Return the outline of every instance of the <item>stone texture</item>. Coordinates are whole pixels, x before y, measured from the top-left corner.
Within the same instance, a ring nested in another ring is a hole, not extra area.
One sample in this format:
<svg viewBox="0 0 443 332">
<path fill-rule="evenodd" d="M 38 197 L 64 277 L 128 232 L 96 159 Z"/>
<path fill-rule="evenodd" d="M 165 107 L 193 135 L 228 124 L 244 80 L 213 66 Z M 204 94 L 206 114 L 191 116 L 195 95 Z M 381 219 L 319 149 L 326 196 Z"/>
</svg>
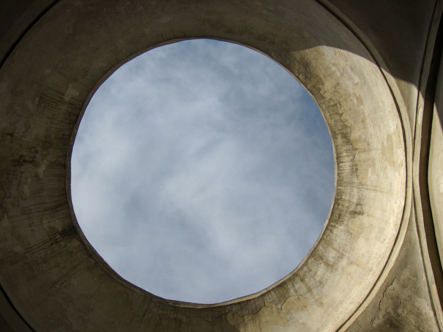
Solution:
<svg viewBox="0 0 443 332">
<path fill-rule="evenodd" d="M 13 15 L 1 25 L 3 61 L 0 71 L 0 280 L 5 296 L 0 305 L 4 330 L 73 331 L 437 331 L 442 329 L 441 293 L 443 288 L 438 248 L 441 244 L 440 191 L 436 185 L 441 177 L 441 95 L 434 63 L 441 58 L 441 50 L 435 46 L 442 6 L 440 1 L 411 2 L 408 7 L 398 0 L 372 2 L 295 0 L 271 1 L 175 1 L 107 0 L 75 1 L 61 0 L 57 2 L 35 1 L 25 8 L 13 5 Z M 336 192 L 329 219 L 320 239 L 301 265 L 283 280 L 257 294 L 215 305 L 181 303 L 161 299 L 128 283 L 111 270 L 86 241 L 77 225 L 70 200 L 69 158 L 76 129 L 88 99 L 100 83 L 120 65 L 140 53 L 162 44 L 196 36 L 232 41 L 257 49 L 286 67 L 312 94 L 321 108 L 333 140 L 336 164 Z M 433 118 L 429 116 L 429 109 L 435 109 Z M 433 96 L 426 92 L 437 89 Z M 16 31 L 23 31 L 22 39 Z"/>
</svg>

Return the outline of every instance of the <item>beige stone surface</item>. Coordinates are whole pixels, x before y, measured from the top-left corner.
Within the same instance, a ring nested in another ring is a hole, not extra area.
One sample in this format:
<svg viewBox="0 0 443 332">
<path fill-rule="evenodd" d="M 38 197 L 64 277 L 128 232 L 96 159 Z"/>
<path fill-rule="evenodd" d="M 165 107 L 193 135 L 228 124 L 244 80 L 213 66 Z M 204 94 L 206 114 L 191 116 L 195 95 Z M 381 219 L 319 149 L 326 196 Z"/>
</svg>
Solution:
<svg viewBox="0 0 443 332">
<path fill-rule="evenodd" d="M 430 98 L 427 92 L 436 87 L 435 57 L 442 57 L 436 43 L 442 4 L 434 1 L 412 2 L 407 6 L 401 1 L 320 1 L 306 0 L 220 1 L 60 0 L 51 7 L 44 1 L 33 1 L 33 10 L 14 7 L 15 20 L 2 26 L 3 36 L 16 36 L 19 29 L 23 31 L 23 37 L 3 39 L 2 49 L 4 61 L 0 70 L 0 281 L 4 294 L 0 306 L 4 330 L 67 331 L 437 331 L 442 329 L 441 295 L 442 289 L 441 265 L 436 242 L 441 246 L 441 191 L 437 184 L 441 175 L 441 136 L 440 116 L 441 92 Z M 89 98 L 101 82 L 123 63 L 140 53 L 162 44 L 184 39 L 203 37 L 232 41 L 258 50 L 283 65 L 308 89 L 320 106 L 332 137 L 336 166 L 335 196 L 328 221 L 320 239 L 299 267 L 282 280 L 257 294 L 216 305 L 204 305 L 174 302 L 159 298 L 128 283 L 113 272 L 86 241 L 77 224 L 70 200 L 69 159 L 75 132 Z M 435 116 L 430 120 L 428 108 L 436 99 Z M 42 15 L 29 20 L 36 8 L 42 8 Z"/>
</svg>

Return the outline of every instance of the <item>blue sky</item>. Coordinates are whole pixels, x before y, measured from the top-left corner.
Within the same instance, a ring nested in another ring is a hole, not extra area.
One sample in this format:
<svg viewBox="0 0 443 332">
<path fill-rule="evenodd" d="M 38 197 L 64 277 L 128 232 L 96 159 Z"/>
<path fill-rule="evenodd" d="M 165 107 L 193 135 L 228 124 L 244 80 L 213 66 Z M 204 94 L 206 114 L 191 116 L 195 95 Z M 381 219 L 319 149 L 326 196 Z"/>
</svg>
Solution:
<svg viewBox="0 0 443 332">
<path fill-rule="evenodd" d="M 217 303 L 257 292 L 282 278 L 295 268 L 317 240 L 328 214 L 334 190 L 334 171 L 331 141 L 325 123 L 313 99 L 287 71 L 264 55 L 245 47 L 230 43 L 210 40 L 189 40 L 160 47 L 141 55 L 122 66 L 102 84 L 89 103 L 76 136 L 71 163 L 71 184 L 74 209 L 78 221 L 87 239 L 112 268 L 128 281 L 158 296 L 186 302 Z"/>
</svg>

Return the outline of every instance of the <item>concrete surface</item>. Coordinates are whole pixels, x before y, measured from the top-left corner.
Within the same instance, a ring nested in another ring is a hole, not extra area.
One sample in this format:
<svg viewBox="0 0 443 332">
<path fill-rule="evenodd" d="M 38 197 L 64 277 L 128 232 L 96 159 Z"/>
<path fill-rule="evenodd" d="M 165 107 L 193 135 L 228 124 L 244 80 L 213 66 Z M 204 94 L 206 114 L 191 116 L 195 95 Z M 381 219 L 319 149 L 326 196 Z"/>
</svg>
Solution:
<svg viewBox="0 0 443 332">
<path fill-rule="evenodd" d="M 440 255 L 442 248 L 442 154 L 441 29 L 442 1 L 401 1 L 299 0 L 197 1 L 87 0 L 31 1 L 20 5 L 8 0 L 1 4 L 11 11 L 2 11 L 1 37 L 0 100 L 0 282 L 2 287 L 0 328 L 5 331 L 392 331 L 440 331 L 443 326 L 441 303 L 443 283 Z M 284 66 L 311 92 L 321 108 L 333 140 L 336 165 L 336 192 L 329 219 L 320 239 L 299 267 L 282 280 L 259 293 L 220 304 L 208 305 L 175 302 L 157 297 L 128 283 L 113 272 L 86 241 L 77 224 L 70 199 L 69 159 L 76 129 L 88 100 L 100 83 L 122 64 L 136 55 L 159 45 L 183 39 L 201 37 L 232 41 L 259 50 Z"/>
</svg>

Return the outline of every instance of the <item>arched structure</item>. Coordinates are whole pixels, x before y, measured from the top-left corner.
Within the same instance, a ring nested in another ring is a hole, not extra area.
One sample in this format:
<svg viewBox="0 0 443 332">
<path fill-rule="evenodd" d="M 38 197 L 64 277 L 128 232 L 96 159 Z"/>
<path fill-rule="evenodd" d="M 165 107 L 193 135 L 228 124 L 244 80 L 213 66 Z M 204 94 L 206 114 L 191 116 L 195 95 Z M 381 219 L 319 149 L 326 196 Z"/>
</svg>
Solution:
<svg viewBox="0 0 443 332">
<path fill-rule="evenodd" d="M 0 176 L 0 280 L 2 288 L 0 328 L 6 331 L 372 331 L 437 331 L 443 329 L 441 304 L 443 284 L 440 256 L 442 249 L 443 164 L 441 44 L 442 38 L 440 24 L 443 2 L 434 0 L 420 2 L 327 0 L 242 1 L 144 1 L 140 0 L 116 1 L 53 1 L 37 0 L 24 2 L 22 7 L 10 1 L 4 2 L 2 30 L 0 81 Z M 232 41 L 259 50 L 284 66 L 311 92 L 321 108 L 333 140 L 336 164 L 336 192 L 329 219 L 319 241 L 302 263 L 287 277 L 259 293 L 224 303 L 212 305 L 181 303 L 159 298 L 128 283 L 113 272 L 87 243 L 77 225 L 70 201 L 69 159 L 74 135 L 86 103 L 98 85 L 120 65 L 136 55 L 159 45 L 183 39 L 204 37 Z"/>
</svg>

